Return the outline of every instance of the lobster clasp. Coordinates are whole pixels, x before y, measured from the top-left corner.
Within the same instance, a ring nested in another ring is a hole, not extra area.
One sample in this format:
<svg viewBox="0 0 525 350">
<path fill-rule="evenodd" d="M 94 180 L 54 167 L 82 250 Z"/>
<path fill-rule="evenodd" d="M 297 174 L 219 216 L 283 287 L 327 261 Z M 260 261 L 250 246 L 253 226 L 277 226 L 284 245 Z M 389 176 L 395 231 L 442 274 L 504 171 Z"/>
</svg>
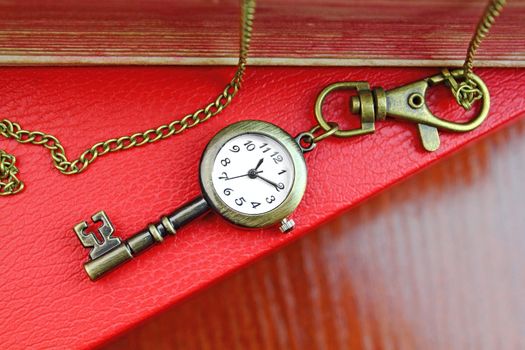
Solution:
<svg viewBox="0 0 525 350">
<path fill-rule="evenodd" d="M 384 97 L 377 100 L 377 105 L 384 108 L 386 116 L 417 123 L 421 140 L 424 147 L 427 151 L 433 151 L 439 148 L 440 142 L 438 129 L 455 132 L 465 132 L 470 131 L 478 127 L 484 121 L 488 114 L 490 106 L 490 98 L 488 90 L 483 81 L 476 75 L 472 74 L 470 78 L 476 85 L 479 90 L 482 103 L 479 113 L 469 121 L 461 123 L 442 119 L 432 113 L 426 103 L 426 93 L 428 88 L 434 85 L 442 83 L 456 85 L 455 78 L 459 78 L 463 77 L 463 70 L 459 69 L 451 72 L 445 70 L 440 74 L 403 86 L 384 92 Z"/>
<path fill-rule="evenodd" d="M 465 89 L 465 85 L 457 84 L 455 79 L 464 77 L 462 69 L 452 71 L 444 70 L 440 74 L 387 91 L 378 86 L 372 90 L 367 82 L 339 82 L 326 87 L 318 96 L 315 107 L 315 115 L 320 127 L 326 130 L 330 130 L 330 123 L 326 121 L 322 113 L 322 107 L 324 100 L 329 93 L 338 89 L 355 89 L 358 94 L 351 99 L 350 107 L 353 113 L 361 115 L 361 127 L 357 129 L 335 131 L 334 136 L 347 137 L 360 135 L 373 132 L 375 128 L 375 122 L 384 120 L 388 117 L 413 122 L 418 124 L 420 138 L 424 148 L 428 151 L 434 151 L 438 149 L 440 144 L 438 129 L 455 132 L 466 132 L 477 128 L 485 119 L 489 113 L 490 103 L 490 98 L 488 90 L 481 78 L 474 74 L 469 75 L 470 82 L 475 85 L 477 95 L 473 95 L 471 85 L 466 86 L 471 90 Z M 441 83 L 448 84 L 456 94 L 456 100 L 459 93 L 471 94 L 472 100 L 481 99 L 482 103 L 479 113 L 469 121 L 463 123 L 446 120 L 434 115 L 427 106 L 426 99 L 427 88 Z"/>
</svg>

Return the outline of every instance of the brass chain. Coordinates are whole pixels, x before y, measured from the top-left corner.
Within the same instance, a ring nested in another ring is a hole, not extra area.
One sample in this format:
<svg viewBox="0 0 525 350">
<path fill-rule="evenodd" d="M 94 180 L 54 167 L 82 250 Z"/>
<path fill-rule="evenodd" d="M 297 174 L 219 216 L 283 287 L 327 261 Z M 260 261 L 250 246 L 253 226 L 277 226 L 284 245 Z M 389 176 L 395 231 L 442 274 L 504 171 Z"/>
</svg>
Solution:
<svg viewBox="0 0 525 350">
<path fill-rule="evenodd" d="M 241 23 L 240 52 L 236 71 L 232 79 L 218 97 L 207 105 L 180 119 L 145 131 L 110 139 L 102 142 L 98 142 L 82 153 L 77 159 L 69 160 L 62 144 L 55 136 L 39 131 L 24 130 L 19 124 L 6 119 L 0 120 L 0 135 L 13 139 L 20 143 L 26 143 L 42 146 L 49 150 L 54 165 L 62 174 L 69 175 L 79 174 L 84 171 L 97 159 L 106 154 L 129 149 L 157 142 L 181 133 L 202 123 L 223 111 L 230 103 L 241 87 L 242 81 L 246 68 L 255 12 L 255 0 L 242 0 L 241 13 Z M 0 195 L 7 195 L 19 193 L 24 187 L 23 183 L 16 177 L 17 169 L 14 165 L 15 158 L 0 149 Z"/>
<path fill-rule="evenodd" d="M 141 146 L 159 141 L 180 133 L 187 129 L 192 128 L 218 114 L 229 104 L 240 88 L 245 70 L 250 43 L 255 9 L 255 0 L 243 0 L 241 11 L 241 29 L 240 52 L 236 73 L 230 82 L 216 99 L 203 108 L 185 116 L 181 119 L 152 129 L 99 142 L 82 153 L 77 159 L 70 161 L 67 157 L 63 146 L 55 136 L 38 131 L 23 130 L 19 124 L 6 119 L 0 120 L 0 135 L 14 139 L 20 143 L 29 143 L 43 146 L 49 150 L 55 167 L 62 173 L 66 175 L 79 174 L 98 158 L 106 154 Z M 458 84 L 453 78 L 448 78 L 453 93 L 458 103 L 465 109 L 470 109 L 475 101 L 482 98 L 482 93 L 472 78 L 475 56 L 478 48 L 506 4 L 506 0 L 490 0 L 478 24 L 475 32 L 470 42 L 463 68 L 465 80 Z M 14 164 L 15 158 L 0 149 L 0 195 L 6 195 L 18 193 L 24 188 L 23 184 L 16 176 L 17 170 Z M 315 138 L 319 141 L 330 135 L 322 135 Z"/>
<path fill-rule="evenodd" d="M 477 85 L 471 77 L 473 73 L 474 61 L 477 51 L 481 43 L 488 33 L 490 29 L 506 4 L 506 0 L 490 0 L 478 24 L 475 32 L 471 40 L 467 51 L 467 55 L 463 67 L 465 80 L 458 84 L 458 83 L 453 80 L 449 80 L 451 89 L 457 101 L 464 109 L 469 110 L 475 101 L 481 99 L 483 96 Z"/>
<path fill-rule="evenodd" d="M 23 190 L 24 186 L 23 182 L 20 181 L 17 176 L 18 170 L 15 165 L 16 159 L 13 155 L 11 155 L 0 149 L 0 196 L 5 196 L 18 193 Z"/>
</svg>

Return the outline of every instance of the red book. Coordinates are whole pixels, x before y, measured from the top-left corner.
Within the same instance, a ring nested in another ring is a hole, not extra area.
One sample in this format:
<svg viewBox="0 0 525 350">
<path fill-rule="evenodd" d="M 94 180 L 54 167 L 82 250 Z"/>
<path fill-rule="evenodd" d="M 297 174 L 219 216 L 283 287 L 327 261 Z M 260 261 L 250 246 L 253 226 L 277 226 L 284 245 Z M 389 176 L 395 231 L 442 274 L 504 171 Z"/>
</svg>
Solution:
<svg viewBox="0 0 525 350">
<path fill-rule="evenodd" d="M 313 108 L 316 97 L 326 85 L 339 81 L 363 81 L 389 89 L 440 73 L 435 68 L 348 68 L 347 65 L 460 65 L 485 1 L 357 2 L 350 7 L 345 0 L 326 4 L 307 0 L 298 2 L 260 1 L 257 15 L 251 60 L 252 64 L 341 65 L 346 67 L 319 68 L 249 67 L 241 92 L 224 112 L 200 126 L 157 144 L 101 157 L 83 174 L 67 177 L 53 169 L 47 150 L 0 137 L 0 148 L 15 155 L 26 189 L 19 195 L 0 198 L 0 340 L 3 348 L 88 348 L 99 344 L 255 260 L 295 240 L 322 223 L 471 142 L 525 114 L 525 103 L 522 92 L 525 76 L 522 69 L 489 68 L 476 70 L 491 91 L 492 109 L 485 123 L 470 133 L 441 132 L 441 148 L 432 154 L 422 149 L 415 124 L 390 120 L 378 123 L 374 134 L 346 139 L 328 138 L 306 157 L 308 176 L 306 195 L 293 216 L 298 228 L 284 236 L 274 228 L 252 231 L 240 230 L 211 213 L 181 229 L 179 233 L 98 281 L 90 282 L 82 267 L 87 255 L 72 227 L 103 208 L 111 218 L 118 237 L 125 239 L 199 194 L 198 171 L 200 156 L 210 138 L 225 126 L 241 120 L 258 119 L 274 123 L 294 135 L 314 127 Z M 0 3 L 0 64 L 221 64 L 234 62 L 238 48 L 238 1 L 201 2 L 108 0 L 103 2 L 23 1 Z M 23 128 L 44 131 L 60 138 L 72 159 L 97 142 L 162 125 L 196 110 L 215 98 L 232 76 L 233 67 L 160 67 L 0 68 L 0 116 L 20 123 Z M 523 44 L 522 3 L 513 1 L 480 50 L 478 64 L 488 66 L 523 66 L 525 52 Z M 445 88 L 438 88 L 427 96 L 431 109 L 446 119 L 459 120 L 464 114 Z M 350 126 L 348 93 L 337 93 L 328 100 L 324 112 L 346 127 Z"/>
<path fill-rule="evenodd" d="M 0 200 L 0 265 L 3 271 L 0 292 L 0 338 L 4 348 L 83 348 L 99 344 L 154 314 L 163 310 L 222 277 L 302 236 L 308 231 L 389 186 L 525 113 L 525 105 L 520 89 L 525 82 L 525 75 L 519 69 L 479 69 L 479 73 L 491 91 L 492 109 L 485 123 L 469 133 L 441 133 L 442 144 L 438 151 L 430 153 L 422 149 L 414 124 L 388 120 L 378 124 L 375 134 L 348 139 L 327 139 L 307 155 L 308 183 L 305 197 L 293 217 L 298 227 L 286 236 L 273 229 L 246 231 L 232 226 L 216 215 L 210 214 L 186 226 L 179 233 L 96 282 L 89 281 L 82 267 L 88 252 L 80 244 L 71 227 L 102 208 L 110 215 L 119 237 L 125 238 L 199 194 L 198 175 L 199 158 L 209 139 L 219 130 L 230 123 L 250 118 L 273 122 L 294 135 L 315 125 L 312 114 L 315 98 L 324 86 L 335 81 L 364 80 L 388 89 L 438 73 L 436 69 L 362 68 L 254 68 L 248 71 L 243 89 L 226 111 L 202 125 L 161 143 L 103 157 L 95 162 L 86 173 L 70 177 L 59 174 L 51 165 L 49 156 L 43 148 L 0 139 L 0 147 L 17 156 L 20 174 L 27 186 L 23 193 Z M 60 138 L 71 156 L 77 155 L 94 142 L 159 125 L 192 111 L 220 91 L 232 72 L 232 68 L 4 68 L 0 75 L 1 114 L 28 128 L 43 130 Z M 449 95 L 430 98 L 433 111 L 454 120 L 462 111 Z M 336 117 L 348 106 L 346 97 L 340 96 L 327 102 L 326 113 Z"/>
</svg>

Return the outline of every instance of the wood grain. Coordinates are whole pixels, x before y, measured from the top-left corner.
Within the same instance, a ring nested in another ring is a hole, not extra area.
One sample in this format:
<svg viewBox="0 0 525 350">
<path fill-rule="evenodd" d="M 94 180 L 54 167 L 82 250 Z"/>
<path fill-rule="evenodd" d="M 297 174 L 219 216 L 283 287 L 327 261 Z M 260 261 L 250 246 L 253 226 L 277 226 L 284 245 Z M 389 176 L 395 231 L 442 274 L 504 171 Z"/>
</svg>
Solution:
<svg viewBox="0 0 525 350">
<path fill-rule="evenodd" d="M 525 349 L 525 216 L 521 213 L 525 202 L 525 120 L 521 120 L 378 196 L 283 250 L 258 262 L 122 336 L 104 349 L 440 349 Z"/>
<path fill-rule="evenodd" d="M 239 0 L 133 0 L 78 1 L 62 0 L 1 0 L 0 5 L 0 64 L 235 64 L 238 54 L 238 22 Z M 321 0 L 266 0 L 258 2 L 250 64 L 269 65 L 445 66 L 459 66 L 464 59 L 471 36 L 488 0 L 434 0 L 430 1 L 410 0 L 383 0 L 365 1 L 333 0 L 329 2 Z M 523 23 L 525 12 L 525 0 L 508 1 L 507 7 L 479 51 L 477 66 L 525 66 L 525 27 Z"/>
</svg>

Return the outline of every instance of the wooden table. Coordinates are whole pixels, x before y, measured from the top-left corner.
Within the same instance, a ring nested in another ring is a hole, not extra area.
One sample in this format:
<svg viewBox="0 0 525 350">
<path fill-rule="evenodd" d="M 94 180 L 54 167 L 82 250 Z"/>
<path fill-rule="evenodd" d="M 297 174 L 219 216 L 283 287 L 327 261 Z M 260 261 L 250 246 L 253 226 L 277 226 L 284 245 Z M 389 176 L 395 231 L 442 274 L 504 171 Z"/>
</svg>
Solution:
<svg viewBox="0 0 525 350">
<path fill-rule="evenodd" d="M 521 120 L 387 191 L 279 252 L 230 277 L 108 344 L 104 349 L 349 349 L 525 349 L 525 216 L 523 212 L 525 201 L 525 120 Z"/>
</svg>

